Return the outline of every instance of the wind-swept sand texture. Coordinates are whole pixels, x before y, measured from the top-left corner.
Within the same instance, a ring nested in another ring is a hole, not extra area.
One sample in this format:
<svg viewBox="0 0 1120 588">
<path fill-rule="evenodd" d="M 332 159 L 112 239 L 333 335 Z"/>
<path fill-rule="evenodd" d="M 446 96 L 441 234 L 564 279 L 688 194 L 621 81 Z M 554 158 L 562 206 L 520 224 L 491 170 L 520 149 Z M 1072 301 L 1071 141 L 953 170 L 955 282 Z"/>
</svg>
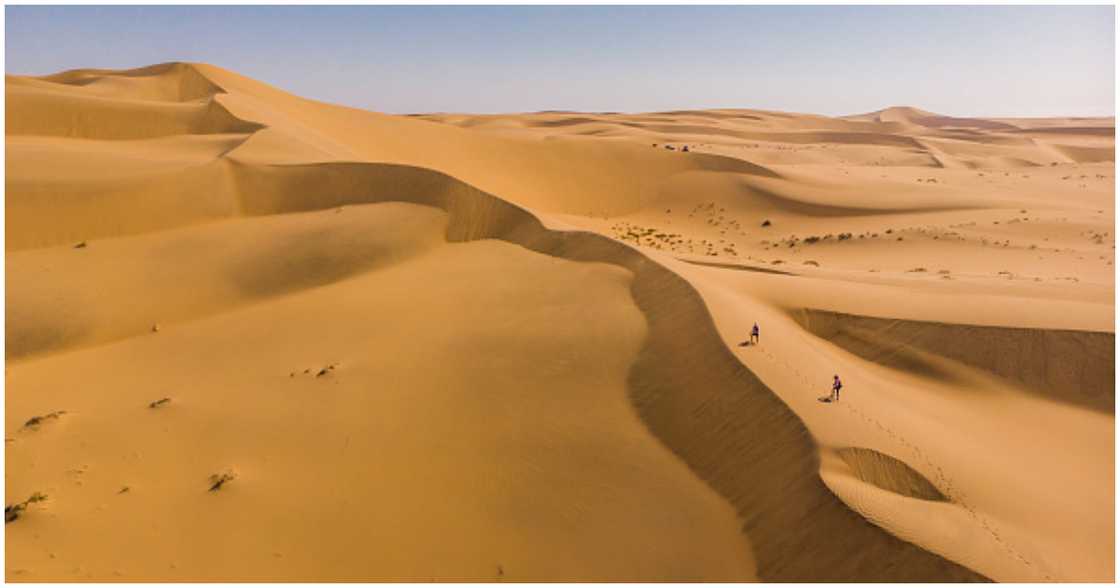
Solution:
<svg viewBox="0 0 1120 588">
<path fill-rule="evenodd" d="M 1113 119 L 960 119 L 903 107 L 844 118 L 743 110 L 656 113 L 392 116 L 309 101 L 207 64 L 166 64 L 128 71 L 78 70 L 40 78 L 7 77 L 6 495 L 9 506 L 5 577 L 10 581 L 653 580 L 1111 581 L 1114 576 Z M 835 372 L 845 379 L 840 403 L 821 403 Z M 741 345 L 756 320 L 762 328 L 760 345 Z"/>
</svg>

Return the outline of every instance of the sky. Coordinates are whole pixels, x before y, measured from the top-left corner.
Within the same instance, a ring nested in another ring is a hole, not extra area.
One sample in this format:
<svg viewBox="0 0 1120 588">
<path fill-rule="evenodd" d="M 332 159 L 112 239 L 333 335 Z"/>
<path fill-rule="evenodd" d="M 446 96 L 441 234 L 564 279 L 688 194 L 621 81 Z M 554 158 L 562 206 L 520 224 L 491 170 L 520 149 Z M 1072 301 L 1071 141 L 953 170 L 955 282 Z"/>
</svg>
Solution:
<svg viewBox="0 0 1120 588">
<path fill-rule="evenodd" d="M 953 116 L 1110 116 L 1114 114 L 1114 10 L 1113 6 L 1066 7 L 1026 6 L 963 7 L 943 6 L 488 6 L 182 6 L 6 6 L 6 73 L 36 75 L 83 67 L 128 68 L 170 61 L 208 62 L 309 98 L 391 113 L 450 112 L 494 113 L 551 110 L 640 112 L 702 108 L 753 108 L 834 115 L 862 113 L 902 104 Z"/>
</svg>

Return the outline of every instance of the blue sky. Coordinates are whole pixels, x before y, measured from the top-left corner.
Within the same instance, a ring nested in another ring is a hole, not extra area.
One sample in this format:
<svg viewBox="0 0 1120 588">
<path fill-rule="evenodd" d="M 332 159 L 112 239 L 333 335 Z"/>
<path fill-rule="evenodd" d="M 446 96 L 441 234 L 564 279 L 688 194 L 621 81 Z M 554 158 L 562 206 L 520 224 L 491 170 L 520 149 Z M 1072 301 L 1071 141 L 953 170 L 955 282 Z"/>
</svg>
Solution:
<svg viewBox="0 0 1120 588">
<path fill-rule="evenodd" d="M 891 105 L 910 105 L 954 116 L 1112 115 L 1114 107 L 1114 7 L 723 6 L 719 7 L 578 6 L 534 7 L 341 6 L 337 7 L 231 6 L 155 7 L 131 6 L 7 6 L 6 14 L 6 67 L 9 74 L 44 74 L 79 67 L 127 68 L 167 61 L 199 61 L 215 64 L 310 98 L 388 112 L 518 112 L 544 110 L 627 111 L 730 107 L 757 108 L 836 115 L 865 112 Z"/>
</svg>

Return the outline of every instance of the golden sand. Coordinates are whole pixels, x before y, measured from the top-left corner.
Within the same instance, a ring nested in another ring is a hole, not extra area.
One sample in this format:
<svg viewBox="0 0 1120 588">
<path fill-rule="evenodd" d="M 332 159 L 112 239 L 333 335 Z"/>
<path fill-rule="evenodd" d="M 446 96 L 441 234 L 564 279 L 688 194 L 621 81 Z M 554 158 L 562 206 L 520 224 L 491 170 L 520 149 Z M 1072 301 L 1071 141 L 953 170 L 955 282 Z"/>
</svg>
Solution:
<svg viewBox="0 0 1120 588">
<path fill-rule="evenodd" d="M 6 492 L 8 505 L 31 500 L 6 527 L 7 581 L 658 580 L 888 580 L 1111 581 L 1114 577 L 1114 119 L 959 119 L 905 107 L 840 118 L 741 109 L 653 113 L 395 116 L 313 102 L 207 64 L 165 64 L 129 71 L 77 70 L 43 78 L 6 78 Z M 844 380 L 840 403 L 822 403 L 835 373 Z M 741 345 L 755 322 L 762 326 L 759 345 Z"/>
</svg>

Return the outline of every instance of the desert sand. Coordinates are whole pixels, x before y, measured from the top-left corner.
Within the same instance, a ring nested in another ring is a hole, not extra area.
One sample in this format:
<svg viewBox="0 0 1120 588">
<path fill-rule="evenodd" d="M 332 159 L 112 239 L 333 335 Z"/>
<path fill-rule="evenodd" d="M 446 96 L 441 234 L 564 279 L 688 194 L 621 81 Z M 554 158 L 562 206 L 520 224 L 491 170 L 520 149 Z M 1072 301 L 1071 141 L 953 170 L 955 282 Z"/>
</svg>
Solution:
<svg viewBox="0 0 1120 588">
<path fill-rule="evenodd" d="M 6 77 L 6 499 L 20 511 L 5 527 L 7 581 L 674 580 L 1112 581 L 1114 577 L 1114 119 L 959 119 L 904 106 L 845 117 L 748 110 L 393 116 L 304 99 L 212 65 L 172 63 L 125 71 L 73 70 L 47 77 Z M 845 381 L 839 402 L 824 404 L 834 373 Z M 742 345 L 756 321 L 762 329 L 758 345 Z"/>
</svg>

